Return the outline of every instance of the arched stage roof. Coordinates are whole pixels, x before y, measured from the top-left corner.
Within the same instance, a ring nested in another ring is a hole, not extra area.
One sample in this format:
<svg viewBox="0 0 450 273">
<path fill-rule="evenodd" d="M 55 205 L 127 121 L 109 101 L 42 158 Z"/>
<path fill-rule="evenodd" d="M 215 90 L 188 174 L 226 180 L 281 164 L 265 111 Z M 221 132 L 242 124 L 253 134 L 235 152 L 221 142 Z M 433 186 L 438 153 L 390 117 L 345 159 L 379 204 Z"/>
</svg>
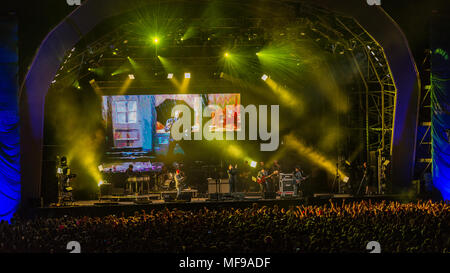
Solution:
<svg viewBox="0 0 450 273">
<path fill-rule="evenodd" d="M 70 49 L 96 26 L 108 18 L 127 12 L 152 1 L 132 0 L 87 0 L 61 22 L 45 37 L 36 54 L 22 85 L 19 96 L 21 141 L 21 165 L 22 205 L 27 205 L 29 201 L 37 201 L 40 197 L 41 193 L 42 159 L 45 97 L 63 59 L 66 52 Z M 405 36 L 399 27 L 381 7 L 371 6 L 364 0 L 348 0 L 344 1 L 326 0 L 312 0 L 298 1 L 293 0 L 289 3 L 303 2 L 321 6 L 331 11 L 355 18 L 359 23 L 383 48 L 390 67 L 397 90 L 395 110 L 391 165 L 393 185 L 399 190 L 409 187 L 413 176 L 420 84 L 417 70 Z M 177 4 L 185 1 L 168 0 L 161 2 Z M 198 1 L 207 4 L 210 1 Z"/>
</svg>

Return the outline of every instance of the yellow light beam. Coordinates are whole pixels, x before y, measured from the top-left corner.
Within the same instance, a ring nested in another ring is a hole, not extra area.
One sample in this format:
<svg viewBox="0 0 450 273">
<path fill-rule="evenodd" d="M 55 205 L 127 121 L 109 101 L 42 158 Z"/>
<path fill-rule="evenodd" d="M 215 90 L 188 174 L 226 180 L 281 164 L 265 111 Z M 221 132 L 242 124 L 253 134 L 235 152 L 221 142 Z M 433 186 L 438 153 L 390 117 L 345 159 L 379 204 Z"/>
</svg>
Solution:
<svg viewBox="0 0 450 273">
<path fill-rule="evenodd" d="M 300 100 L 298 98 L 298 94 L 294 96 L 290 91 L 278 84 L 273 80 L 269 77 L 264 81 L 267 84 L 275 94 L 278 95 L 282 103 L 287 106 L 294 109 L 296 114 L 302 114 L 304 110 L 304 103 Z"/>
<path fill-rule="evenodd" d="M 121 95 L 125 94 L 128 89 L 130 85 L 133 80 L 129 77 L 127 77 L 124 83 L 119 91 L 119 95 Z"/>
<path fill-rule="evenodd" d="M 228 155 L 236 159 L 238 159 L 250 162 L 253 161 L 244 151 L 240 146 L 234 144 L 230 144 L 226 146 L 226 153 L 228 153 Z"/>
<path fill-rule="evenodd" d="M 186 93 L 189 85 L 190 79 L 191 78 L 184 78 L 182 83 L 180 87 L 179 88 L 179 92 L 182 93 Z"/>
<path fill-rule="evenodd" d="M 335 162 L 330 160 L 323 155 L 304 144 L 301 140 L 297 139 L 294 135 L 290 134 L 286 137 L 286 146 L 295 151 L 300 155 L 307 158 L 311 162 L 321 167 L 329 173 L 335 175 L 336 171 L 336 167 Z M 344 179 L 348 176 L 339 170 L 340 179 Z"/>
</svg>

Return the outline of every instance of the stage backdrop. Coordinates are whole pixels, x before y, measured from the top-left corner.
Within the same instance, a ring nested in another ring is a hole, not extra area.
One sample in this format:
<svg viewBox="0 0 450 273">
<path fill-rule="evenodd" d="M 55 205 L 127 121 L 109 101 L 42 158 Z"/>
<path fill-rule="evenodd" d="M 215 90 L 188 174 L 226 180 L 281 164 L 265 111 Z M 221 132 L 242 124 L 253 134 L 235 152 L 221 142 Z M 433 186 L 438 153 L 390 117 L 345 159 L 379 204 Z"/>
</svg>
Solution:
<svg viewBox="0 0 450 273">
<path fill-rule="evenodd" d="M 432 167 L 433 183 L 434 187 L 438 189 L 445 200 L 450 200 L 450 55 L 450 38 L 448 34 L 450 31 L 449 17 L 445 18 L 438 16 L 433 17 L 432 35 L 431 86 L 432 122 Z"/>
<path fill-rule="evenodd" d="M 16 18 L 9 17 L 0 17 L 0 114 L 0 220 L 9 220 L 18 207 L 20 200 L 20 166 L 19 155 L 20 151 L 19 140 L 18 99 L 18 64 L 17 41 L 17 23 Z"/>
</svg>

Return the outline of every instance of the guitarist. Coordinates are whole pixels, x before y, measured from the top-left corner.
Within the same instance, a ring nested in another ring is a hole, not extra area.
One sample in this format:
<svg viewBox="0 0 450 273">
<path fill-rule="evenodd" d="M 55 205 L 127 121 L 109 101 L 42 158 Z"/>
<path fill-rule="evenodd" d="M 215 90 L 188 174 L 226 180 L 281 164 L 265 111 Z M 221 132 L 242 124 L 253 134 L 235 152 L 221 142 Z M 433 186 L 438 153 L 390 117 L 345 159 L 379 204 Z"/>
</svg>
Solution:
<svg viewBox="0 0 450 273">
<path fill-rule="evenodd" d="M 298 196 L 299 189 L 303 194 L 303 184 L 302 182 L 307 178 L 305 177 L 304 176 L 302 171 L 299 167 L 295 167 L 294 176 L 294 196 Z"/>
<path fill-rule="evenodd" d="M 271 177 L 275 175 L 278 175 L 278 171 L 274 171 L 271 175 L 263 166 L 260 172 L 259 172 L 257 177 L 257 181 L 260 185 L 261 192 L 262 194 L 265 192 L 271 192 L 272 188 L 270 184 L 272 183 L 271 181 Z"/>
<path fill-rule="evenodd" d="M 185 177 L 181 171 L 179 170 L 181 169 L 177 169 L 174 178 L 176 184 L 177 194 L 176 199 L 179 200 L 183 189 L 185 188 L 185 182 L 184 184 Z"/>
<path fill-rule="evenodd" d="M 265 170 L 264 166 L 260 166 L 262 167 L 260 171 L 259 171 L 257 176 L 257 180 L 260 186 L 260 190 L 262 195 L 263 195 L 265 191 L 266 193 L 268 189 L 267 185 L 267 182 L 265 178 L 269 175 L 268 171 Z"/>
</svg>

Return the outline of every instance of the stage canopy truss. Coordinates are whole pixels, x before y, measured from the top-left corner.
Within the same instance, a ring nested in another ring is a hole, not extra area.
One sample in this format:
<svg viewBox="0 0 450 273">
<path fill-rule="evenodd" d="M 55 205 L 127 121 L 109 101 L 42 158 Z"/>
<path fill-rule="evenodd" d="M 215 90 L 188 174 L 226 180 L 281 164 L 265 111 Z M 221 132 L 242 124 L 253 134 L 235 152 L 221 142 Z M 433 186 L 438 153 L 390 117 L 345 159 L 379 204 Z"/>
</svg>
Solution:
<svg viewBox="0 0 450 273">
<path fill-rule="evenodd" d="M 154 37 L 142 34 L 138 28 L 144 23 L 140 21 L 120 20 L 114 19 L 107 25 L 95 30 L 67 53 L 50 88 L 59 89 L 72 85 L 77 87 L 83 79 L 89 79 L 90 84 L 95 90 L 107 95 L 117 93 L 130 74 L 136 73 L 135 69 L 127 62 L 129 57 L 146 70 L 147 77 L 138 84 L 131 84 L 126 91 L 132 93 L 148 92 L 150 86 L 152 90 L 163 89 L 167 84 L 167 70 L 158 58 L 160 54 L 169 60 L 174 67 L 188 67 L 193 70 L 203 72 L 197 85 L 205 89 L 224 88 L 232 88 L 230 81 L 222 79 L 222 62 L 224 48 L 246 49 L 250 52 L 256 52 L 269 43 L 283 40 L 300 44 L 305 41 L 310 41 L 322 50 L 347 57 L 360 76 L 362 88 L 351 93 L 352 111 L 346 124 L 347 129 L 361 135 L 361 142 L 364 143 L 366 160 L 371 161 L 370 153 L 381 152 L 387 159 L 392 153 L 392 145 L 396 89 L 384 50 L 380 45 L 354 18 L 338 14 L 310 4 L 296 2 L 292 7 L 292 14 L 285 16 L 260 18 L 256 17 L 246 18 L 239 17 L 235 18 L 203 18 L 179 17 L 167 18 L 164 24 L 171 26 L 168 31 L 158 34 L 158 39 L 165 42 L 162 47 L 152 46 Z M 252 72 L 254 79 L 259 79 L 263 72 L 256 67 Z M 112 75 L 111 72 L 121 67 L 129 72 Z M 187 40 L 186 33 L 194 33 Z M 105 27 L 110 30 L 104 33 Z"/>
</svg>

